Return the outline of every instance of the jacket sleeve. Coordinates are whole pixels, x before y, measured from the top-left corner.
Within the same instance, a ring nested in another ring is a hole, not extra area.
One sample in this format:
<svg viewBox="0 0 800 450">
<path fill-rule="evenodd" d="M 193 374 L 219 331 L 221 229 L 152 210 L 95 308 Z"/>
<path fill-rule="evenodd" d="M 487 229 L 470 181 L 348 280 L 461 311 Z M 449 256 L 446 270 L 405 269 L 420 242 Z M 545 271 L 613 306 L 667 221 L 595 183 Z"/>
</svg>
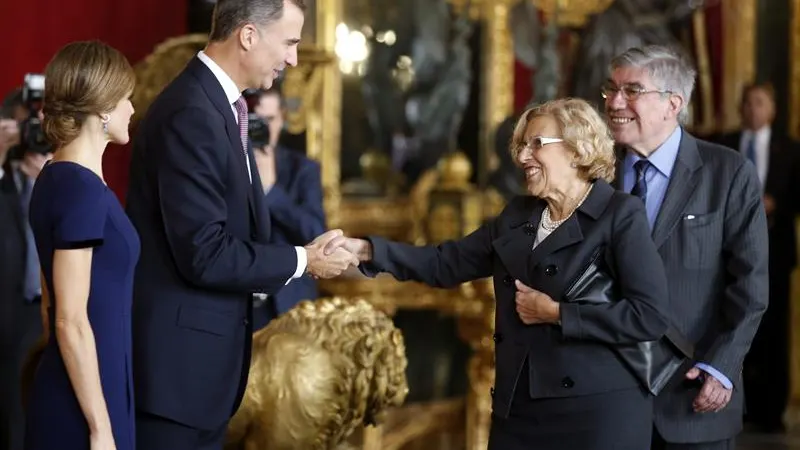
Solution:
<svg viewBox="0 0 800 450">
<path fill-rule="evenodd" d="M 719 371 L 731 380 L 736 380 L 764 313 L 768 304 L 768 237 L 766 217 L 761 196 L 760 183 L 753 164 L 742 164 L 733 181 L 725 208 L 723 247 L 724 268 L 727 282 L 723 290 L 724 300 L 719 313 L 722 326 L 708 351 L 703 355 L 698 355 L 698 359 Z"/>
<path fill-rule="evenodd" d="M 296 270 L 298 257 L 294 247 L 289 245 L 266 245 L 244 240 L 230 234 L 225 228 L 228 215 L 225 193 L 229 181 L 226 172 L 231 146 L 222 123 L 207 111 L 197 107 L 181 109 L 159 126 L 159 131 L 151 139 L 158 139 L 159 154 L 155 156 L 158 166 L 156 176 L 163 227 L 174 262 L 182 276 L 190 283 L 199 287 L 236 292 L 243 291 L 273 293 L 281 289 Z"/>
<path fill-rule="evenodd" d="M 373 247 L 373 260 L 360 266 L 362 271 L 366 276 L 374 276 L 381 272 L 387 272 L 400 281 L 414 280 L 434 287 L 451 288 L 465 282 L 491 276 L 493 267 L 492 224 L 488 222 L 469 235 L 459 240 L 445 242 L 436 246 L 419 246 L 389 241 L 383 238 L 373 236 L 368 238 Z"/>
<path fill-rule="evenodd" d="M 668 292 L 666 276 L 662 261 L 652 240 L 644 207 L 639 199 L 628 195 L 615 212 L 609 209 L 607 213 L 614 214 L 612 236 L 608 251 L 621 298 L 617 302 L 599 305 L 560 303 L 562 333 L 566 338 L 592 340 L 612 344 L 624 344 L 656 340 L 662 337 L 666 331 L 669 323 L 667 317 Z"/>
</svg>

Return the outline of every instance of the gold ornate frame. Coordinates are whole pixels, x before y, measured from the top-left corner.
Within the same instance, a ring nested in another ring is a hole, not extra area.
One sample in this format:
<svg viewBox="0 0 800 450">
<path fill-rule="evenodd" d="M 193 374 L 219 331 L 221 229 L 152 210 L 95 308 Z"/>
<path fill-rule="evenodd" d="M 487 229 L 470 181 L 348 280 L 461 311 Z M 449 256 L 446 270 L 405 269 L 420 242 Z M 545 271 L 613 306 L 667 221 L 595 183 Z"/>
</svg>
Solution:
<svg viewBox="0 0 800 450">
<path fill-rule="evenodd" d="M 755 65 L 756 51 L 755 43 L 757 20 L 757 0 L 722 0 L 723 28 L 723 40 L 724 44 L 723 57 L 723 111 L 719 131 L 731 131 L 739 127 L 739 101 L 741 92 L 744 85 L 751 82 L 755 79 L 756 69 Z"/>
<path fill-rule="evenodd" d="M 789 411 L 787 413 L 789 424 L 800 424 L 800 308 L 797 303 L 800 296 L 800 276 L 795 272 L 792 285 L 792 294 L 790 298 L 790 366 L 791 382 Z M 791 10 L 789 59 L 790 63 L 789 86 L 790 95 L 789 110 L 789 134 L 795 139 L 800 139 L 800 0 L 791 0 Z"/>
</svg>

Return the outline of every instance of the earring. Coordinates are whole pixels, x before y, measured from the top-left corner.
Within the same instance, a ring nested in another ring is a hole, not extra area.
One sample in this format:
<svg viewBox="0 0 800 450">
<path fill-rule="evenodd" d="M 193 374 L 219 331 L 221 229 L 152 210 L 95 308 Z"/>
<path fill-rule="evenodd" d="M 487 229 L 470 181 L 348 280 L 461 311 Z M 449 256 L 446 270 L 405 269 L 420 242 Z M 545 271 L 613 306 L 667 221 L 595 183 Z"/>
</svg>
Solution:
<svg viewBox="0 0 800 450">
<path fill-rule="evenodd" d="M 106 115 L 101 116 L 102 120 L 103 132 L 105 136 L 108 136 L 108 125 L 110 120 L 110 116 L 106 114 Z"/>
<path fill-rule="evenodd" d="M 570 165 L 571 168 L 577 168 L 577 164 L 574 162 L 573 161 Z"/>
</svg>

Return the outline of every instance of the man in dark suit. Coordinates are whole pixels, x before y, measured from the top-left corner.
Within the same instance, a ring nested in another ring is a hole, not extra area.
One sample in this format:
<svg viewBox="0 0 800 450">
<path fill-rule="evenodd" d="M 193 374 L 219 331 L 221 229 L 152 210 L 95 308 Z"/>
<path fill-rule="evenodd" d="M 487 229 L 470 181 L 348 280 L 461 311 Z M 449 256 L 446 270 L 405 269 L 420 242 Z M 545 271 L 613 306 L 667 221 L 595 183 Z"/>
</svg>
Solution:
<svg viewBox="0 0 800 450">
<path fill-rule="evenodd" d="M 743 398 L 741 374 L 743 362 L 767 305 L 768 285 L 767 227 L 759 180 L 753 165 L 735 151 L 694 138 L 680 126 L 686 117 L 696 73 L 689 62 L 676 50 L 658 45 L 629 50 L 612 61 L 610 77 L 603 90 L 608 121 L 615 140 L 624 148 L 617 174 L 617 186 L 644 200 L 654 239 L 666 267 L 674 326 L 695 344 L 695 359 L 685 371 L 680 371 L 655 400 L 653 449 L 721 450 L 734 448 L 734 438 L 742 428 Z"/>
<path fill-rule="evenodd" d="M 30 349 L 42 332 L 40 311 L 41 303 L 41 288 L 39 262 L 34 240 L 27 216 L 27 210 L 34 181 L 51 154 L 24 151 L 19 145 L 19 132 L 18 121 L 14 119 L 0 119 L 0 400 L 0 444 L 0 450 L 22 450 L 25 426 L 20 387 L 21 381 L 20 372 Z M 11 161 L 11 154 L 22 150 L 21 159 Z M 7 110 L 1 115 L 12 116 L 14 112 Z"/>
<path fill-rule="evenodd" d="M 264 193 L 263 198 L 267 205 L 271 219 L 272 233 L 272 242 L 303 246 L 325 231 L 325 216 L 319 164 L 299 152 L 280 145 L 280 138 L 283 127 L 283 104 L 280 92 L 274 88 L 268 90 L 257 90 L 247 98 L 250 109 L 267 124 L 269 142 L 258 145 L 254 142 L 254 155 Z M 292 308 L 300 301 L 317 297 L 316 281 L 307 275 L 294 281 L 273 295 L 263 297 L 254 306 L 254 331 L 263 328 L 272 319 Z"/>
<path fill-rule="evenodd" d="M 16 186 L 13 167 L 7 159 L 8 152 L 15 143 L 18 133 L 16 121 L 9 119 L 0 119 L 0 400 L 0 450 L 21 449 L 23 425 L 19 389 L 20 382 L 18 374 L 21 367 L 22 354 L 18 344 L 18 324 L 20 317 L 28 307 L 24 299 L 24 275 L 26 252 L 26 239 L 20 197 Z"/>
<path fill-rule="evenodd" d="M 259 198 L 263 191 L 247 137 L 247 105 L 240 92 L 248 88 L 269 88 L 285 65 L 295 65 L 304 17 L 303 0 L 220 0 L 216 2 L 209 44 L 154 101 L 139 127 L 133 150 L 127 209 L 141 239 L 141 253 L 134 284 L 133 329 L 134 378 L 137 414 L 137 447 L 142 450 L 179 450 L 222 449 L 228 420 L 237 409 L 247 383 L 252 333 L 252 292 L 272 294 L 305 273 L 324 278 L 335 276 L 358 262 L 354 256 L 341 248 L 326 257 L 322 247 L 341 231 L 329 231 L 304 247 L 271 243 L 270 215 Z"/>
<path fill-rule="evenodd" d="M 797 245 L 795 233 L 795 219 L 800 203 L 800 191 L 795 180 L 798 174 L 797 142 L 771 128 L 775 115 L 775 92 L 770 84 L 753 84 L 745 87 L 742 95 L 741 108 L 742 130 L 721 136 L 718 142 L 739 151 L 755 165 L 763 190 L 763 200 L 767 216 L 769 233 L 769 306 L 746 360 L 744 374 L 747 411 L 746 419 L 764 432 L 784 431 L 783 416 L 789 396 L 789 310 L 791 275 L 797 261 Z"/>
</svg>

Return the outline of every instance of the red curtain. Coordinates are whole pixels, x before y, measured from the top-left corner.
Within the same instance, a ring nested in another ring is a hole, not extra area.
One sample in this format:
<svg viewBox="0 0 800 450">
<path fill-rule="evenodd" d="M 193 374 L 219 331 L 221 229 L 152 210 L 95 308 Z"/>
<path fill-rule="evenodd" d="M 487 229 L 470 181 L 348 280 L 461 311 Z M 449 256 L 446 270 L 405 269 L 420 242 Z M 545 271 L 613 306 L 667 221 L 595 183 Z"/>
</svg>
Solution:
<svg viewBox="0 0 800 450">
<path fill-rule="evenodd" d="M 0 28 L 10 38 L 4 48 L 3 65 L 0 71 L 0 96 L 21 85 L 25 72 L 41 73 L 55 52 L 70 41 L 99 39 L 120 50 L 134 64 L 151 52 L 156 44 L 170 37 L 186 33 L 188 0 L 0 0 Z M 123 199 L 127 183 L 127 169 L 129 153 L 127 147 L 111 146 L 106 152 L 104 160 L 104 172 L 110 187 Z"/>
</svg>

